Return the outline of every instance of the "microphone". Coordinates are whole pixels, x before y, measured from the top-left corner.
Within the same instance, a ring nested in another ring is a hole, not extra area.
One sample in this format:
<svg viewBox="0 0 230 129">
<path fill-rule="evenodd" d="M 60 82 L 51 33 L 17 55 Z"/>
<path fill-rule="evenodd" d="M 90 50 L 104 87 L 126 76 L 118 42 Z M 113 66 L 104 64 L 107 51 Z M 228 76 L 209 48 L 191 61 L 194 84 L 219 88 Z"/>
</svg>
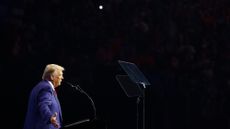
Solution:
<svg viewBox="0 0 230 129">
<path fill-rule="evenodd" d="M 96 119 L 97 118 L 96 109 L 93 99 L 88 95 L 89 94 L 84 91 L 84 89 L 83 91 L 77 83 L 77 85 L 73 85 L 72 83 L 65 81 L 63 82 L 65 83 L 79 91 L 87 96 L 87 97 L 90 101 L 94 111 L 94 119 Z"/>
<path fill-rule="evenodd" d="M 83 91 L 77 83 L 77 85 L 73 85 L 72 83 L 65 81 L 63 82 L 67 84 L 73 88 L 74 88 L 82 93 L 83 93 Z"/>
</svg>

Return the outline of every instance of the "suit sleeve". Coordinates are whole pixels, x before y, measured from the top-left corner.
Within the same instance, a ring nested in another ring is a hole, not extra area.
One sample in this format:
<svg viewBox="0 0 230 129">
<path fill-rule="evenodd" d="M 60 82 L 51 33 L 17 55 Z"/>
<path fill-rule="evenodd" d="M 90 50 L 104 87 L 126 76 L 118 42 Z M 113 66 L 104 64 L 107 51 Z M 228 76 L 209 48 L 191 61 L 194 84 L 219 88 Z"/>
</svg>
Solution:
<svg viewBox="0 0 230 129">
<path fill-rule="evenodd" d="M 39 92 L 38 97 L 38 106 L 39 110 L 42 120 L 46 123 L 50 123 L 50 119 L 52 115 L 52 113 L 49 107 L 52 103 L 51 97 L 52 93 L 51 90 L 47 89 L 43 89 Z"/>
</svg>

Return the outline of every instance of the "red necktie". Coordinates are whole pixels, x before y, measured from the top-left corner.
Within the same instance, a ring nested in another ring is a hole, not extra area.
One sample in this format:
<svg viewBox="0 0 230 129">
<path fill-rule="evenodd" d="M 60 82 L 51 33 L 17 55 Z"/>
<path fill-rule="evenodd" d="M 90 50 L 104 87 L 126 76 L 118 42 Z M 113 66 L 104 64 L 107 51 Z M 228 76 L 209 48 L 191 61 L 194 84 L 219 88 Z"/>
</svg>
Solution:
<svg viewBox="0 0 230 129">
<path fill-rule="evenodd" d="M 56 96 L 57 94 L 56 90 L 55 89 L 54 92 Z"/>
</svg>

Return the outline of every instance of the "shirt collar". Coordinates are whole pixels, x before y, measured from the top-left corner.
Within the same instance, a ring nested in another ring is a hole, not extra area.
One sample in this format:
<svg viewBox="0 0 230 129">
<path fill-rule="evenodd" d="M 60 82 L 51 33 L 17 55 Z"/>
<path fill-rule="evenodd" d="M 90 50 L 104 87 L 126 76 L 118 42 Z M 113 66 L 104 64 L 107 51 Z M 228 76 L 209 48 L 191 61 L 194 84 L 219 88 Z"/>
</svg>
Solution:
<svg viewBox="0 0 230 129">
<path fill-rule="evenodd" d="M 55 90 L 54 86 L 51 81 L 48 81 L 52 89 Z"/>
</svg>

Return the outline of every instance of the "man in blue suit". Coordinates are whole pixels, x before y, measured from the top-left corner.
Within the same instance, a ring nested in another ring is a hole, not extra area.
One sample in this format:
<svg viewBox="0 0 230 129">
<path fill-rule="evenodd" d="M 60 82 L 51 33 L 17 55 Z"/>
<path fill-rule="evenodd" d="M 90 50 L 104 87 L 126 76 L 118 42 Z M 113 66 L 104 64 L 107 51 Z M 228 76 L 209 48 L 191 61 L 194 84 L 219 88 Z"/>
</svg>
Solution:
<svg viewBox="0 0 230 129">
<path fill-rule="evenodd" d="M 26 116 L 24 125 L 24 129 L 54 129 L 61 128 L 62 120 L 62 113 L 61 108 L 55 89 L 56 87 L 60 86 L 61 82 L 63 78 L 63 73 L 64 69 L 62 66 L 55 64 L 48 64 L 45 68 L 43 74 L 42 79 L 32 90 L 30 94 Z"/>
</svg>

